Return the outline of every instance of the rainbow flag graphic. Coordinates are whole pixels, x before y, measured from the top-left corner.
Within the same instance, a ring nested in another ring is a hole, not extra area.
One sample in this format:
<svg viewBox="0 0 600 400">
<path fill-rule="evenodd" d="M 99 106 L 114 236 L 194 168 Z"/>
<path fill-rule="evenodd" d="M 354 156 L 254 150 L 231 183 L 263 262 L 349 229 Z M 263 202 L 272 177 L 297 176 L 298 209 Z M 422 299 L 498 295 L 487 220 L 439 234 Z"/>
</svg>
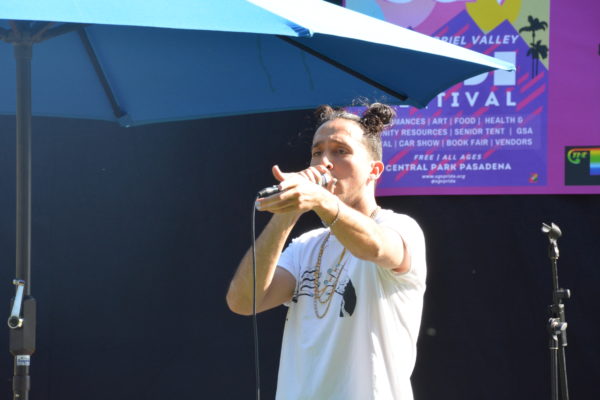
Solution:
<svg viewBox="0 0 600 400">
<path fill-rule="evenodd" d="M 565 149 L 566 153 L 565 172 L 565 185 L 600 185 L 600 146 L 581 146 L 575 147 L 567 146 Z"/>
<path fill-rule="evenodd" d="M 590 148 L 590 175 L 600 175 L 600 148 Z"/>
</svg>

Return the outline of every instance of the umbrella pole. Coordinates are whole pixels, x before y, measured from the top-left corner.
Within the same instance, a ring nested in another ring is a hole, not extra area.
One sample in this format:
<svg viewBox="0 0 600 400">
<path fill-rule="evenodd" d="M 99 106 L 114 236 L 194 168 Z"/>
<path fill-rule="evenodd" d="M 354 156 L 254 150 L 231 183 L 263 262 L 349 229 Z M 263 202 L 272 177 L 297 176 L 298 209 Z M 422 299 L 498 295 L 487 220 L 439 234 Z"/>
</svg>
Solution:
<svg viewBox="0 0 600 400">
<path fill-rule="evenodd" d="M 31 91 L 31 68 L 32 44 L 30 40 L 25 39 L 14 43 L 14 53 L 16 61 L 16 154 L 16 278 L 13 282 L 16 287 L 16 295 L 12 302 L 12 311 L 8 323 L 10 329 L 9 342 L 10 351 L 14 357 L 13 400 L 25 400 L 29 399 L 30 379 L 29 372 L 31 355 L 35 352 L 36 306 L 35 300 L 31 295 L 30 256 L 31 244 L 31 116 L 32 112 Z"/>
</svg>

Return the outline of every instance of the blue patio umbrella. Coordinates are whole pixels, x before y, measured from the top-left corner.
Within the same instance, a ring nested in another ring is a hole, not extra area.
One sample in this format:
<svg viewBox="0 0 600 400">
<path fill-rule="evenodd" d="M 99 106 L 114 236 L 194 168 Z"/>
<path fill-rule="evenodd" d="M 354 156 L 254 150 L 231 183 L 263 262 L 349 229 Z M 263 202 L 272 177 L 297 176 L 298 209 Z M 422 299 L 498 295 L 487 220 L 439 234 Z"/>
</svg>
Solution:
<svg viewBox="0 0 600 400">
<path fill-rule="evenodd" d="M 159 0 L 102 0 L 4 0 L 0 5 L 0 18 L 4 27 L 0 34 L 7 40 L 15 40 L 24 29 L 10 30 L 7 21 L 55 21 L 56 25 L 36 24 L 30 31 L 35 43 L 32 61 L 33 113 L 37 115 L 78 117 L 120 121 L 125 126 L 152 122 L 292 109 L 306 109 L 322 103 L 346 105 L 359 96 L 423 107 L 439 92 L 469 77 L 498 68 L 512 69 L 508 63 L 318 0 L 222 0 L 216 1 L 182 0 L 166 2 Z M 6 44 L 0 47 L 0 68 L 9 78 L 14 70 L 14 60 Z M 15 113 L 14 98 L 5 95 L 0 98 L 0 113 Z M 4 94 L 14 90 L 14 78 L 1 81 Z M 98 79 L 98 72 L 105 77 L 105 81 Z"/>
<path fill-rule="evenodd" d="M 26 399 L 28 395 L 29 359 L 35 348 L 35 305 L 30 288 L 30 264 L 31 178 L 30 167 L 31 115 L 54 116 L 114 120 L 125 126 L 156 122 L 269 111 L 311 108 L 318 104 L 349 105 L 356 97 L 365 97 L 385 102 L 423 107 L 441 91 L 467 78 L 495 69 L 512 70 L 512 65 L 319 0 L 171 0 L 3 0 L 0 4 L 0 39 L 9 44 L 0 44 L 1 95 L 0 113 L 17 115 L 17 269 L 15 283 L 17 290 L 9 324 L 11 328 L 11 351 L 15 356 L 15 398 Z"/>
</svg>

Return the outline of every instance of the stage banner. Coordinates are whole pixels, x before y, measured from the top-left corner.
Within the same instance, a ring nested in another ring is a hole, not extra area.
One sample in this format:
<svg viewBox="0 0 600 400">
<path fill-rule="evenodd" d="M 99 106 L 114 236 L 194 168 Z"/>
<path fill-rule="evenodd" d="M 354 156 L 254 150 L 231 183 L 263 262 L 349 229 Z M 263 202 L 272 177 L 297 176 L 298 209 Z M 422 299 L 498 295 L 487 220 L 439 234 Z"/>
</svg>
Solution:
<svg viewBox="0 0 600 400">
<path fill-rule="evenodd" d="M 478 52 L 514 63 L 518 67 L 514 72 L 496 71 L 477 76 L 460 83 L 439 94 L 426 108 L 396 107 L 397 117 L 392 125 L 383 135 L 385 171 L 378 185 L 377 195 L 443 194 L 539 193 L 548 183 L 548 117 L 549 41 L 549 0 L 346 0 L 345 6 L 355 10 Z"/>
</svg>

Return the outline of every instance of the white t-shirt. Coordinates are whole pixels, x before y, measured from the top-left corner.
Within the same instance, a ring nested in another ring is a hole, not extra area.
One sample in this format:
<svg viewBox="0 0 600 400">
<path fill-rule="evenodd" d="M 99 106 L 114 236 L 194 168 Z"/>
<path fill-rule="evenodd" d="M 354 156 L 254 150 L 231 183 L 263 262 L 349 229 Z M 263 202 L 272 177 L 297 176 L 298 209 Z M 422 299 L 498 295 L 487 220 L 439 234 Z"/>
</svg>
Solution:
<svg viewBox="0 0 600 400">
<path fill-rule="evenodd" d="M 283 339 L 276 400 L 413 400 L 410 380 L 416 357 L 416 343 L 420 325 L 426 276 L 425 243 L 422 231 L 416 221 L 406 215 L 397 214 L 390 210 L 380 210 L 375 219 L 378 224 L 389 227 L 401 235 L 411 255 L 411 268 L 406 274 L 399 274 L 358 258 L 347 252 L 339 263 L 343 248 L 335 236 L 331 235 L 322 254 L 320 290 L 329 287 L 316 303 L 319 315 L 327 314 L 321 319 L 316 316 L 314 296 L 315 269 L 320 248 L 327 234 L 328 229 L 318 229 L 308 232 L 293 240 L 280 257 L 278 265 L 287 270 L 296 278 L 296 289 L 287 314 Z M 336 288 L 330 302 L 326 301 L 338 275 Z"/>
</svg>

